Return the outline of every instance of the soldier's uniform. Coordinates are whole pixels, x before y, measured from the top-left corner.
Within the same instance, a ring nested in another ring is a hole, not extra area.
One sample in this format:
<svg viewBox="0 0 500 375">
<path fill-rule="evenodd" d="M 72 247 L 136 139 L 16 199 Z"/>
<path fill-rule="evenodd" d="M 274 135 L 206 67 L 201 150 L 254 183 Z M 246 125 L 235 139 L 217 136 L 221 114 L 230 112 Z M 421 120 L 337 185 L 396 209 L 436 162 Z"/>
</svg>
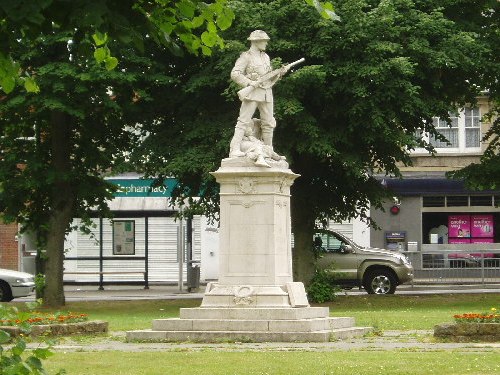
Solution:
<svg viewBox="0 0 500 375">
<path fill-rule="evenodd" d="M 272 147 L 272 138 L 273 132 L 276 122 L 273 113 L 273 98 L 272 89 L 263 85 L 259 85 L 244 98 L 243 98 L 238 119 L 236 124 L 235 131 L 230 147 L 230 156 L 241 156 L 240 144 L 246 128 L 251 121 L 256 109 L 259 109 L 260 117 L 262 125 L 262 136 L 265 144 Z M 246 87 L 250 85 L 272 70 L 269 56 L 263 51 L 251 49 L 243 52 L 237 60 L 234 67 L 231 72 L 231 79 L 242 87 Z M 252 41 L 265 40 L 270 40 L 265 31 L 257 30 L 250 34 L 248 40 Z"/>
</svg>

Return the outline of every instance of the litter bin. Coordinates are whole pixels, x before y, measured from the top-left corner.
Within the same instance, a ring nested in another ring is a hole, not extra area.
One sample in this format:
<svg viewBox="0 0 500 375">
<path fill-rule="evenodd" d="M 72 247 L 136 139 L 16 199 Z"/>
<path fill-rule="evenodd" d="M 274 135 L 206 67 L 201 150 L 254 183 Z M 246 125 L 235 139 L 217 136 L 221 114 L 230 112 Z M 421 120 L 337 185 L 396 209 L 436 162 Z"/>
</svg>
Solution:
<svg viewBox="0 0 500 375">
<path fill-rule="evenodd" d="M 199 289 L 200 285 L 200 269 L 199 265 L 194 264 L 190 264 L 190 265 L 187 270 L 187 286 L 188 292 Z"/>
</svg>

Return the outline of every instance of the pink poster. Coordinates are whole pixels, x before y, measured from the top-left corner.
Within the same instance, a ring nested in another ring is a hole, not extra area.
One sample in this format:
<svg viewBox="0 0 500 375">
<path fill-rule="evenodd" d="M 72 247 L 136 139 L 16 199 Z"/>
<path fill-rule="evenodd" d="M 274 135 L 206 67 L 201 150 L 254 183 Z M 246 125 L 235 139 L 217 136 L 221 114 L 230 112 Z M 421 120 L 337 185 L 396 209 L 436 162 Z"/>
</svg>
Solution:
<svg viewBox="0 0 500 375">
<path fill-rule="evenodd" d="M 470 215 L 449 215 L 448 218 L 448 233 L 449 239 L 454 238 L 461 238 L 466 237 L 466 238 L 470 237 Z M 449 243 L 453 243 L 450 240 Z"/>
<path fill-rule="evenodd" d="M 494 228 L 493 215 L 489 214 L 483 215 L 471 215 L 471 233 L 472 237 L 483 237 L 490 238 L 494 237 L 493 228 Z"/>
<path fill-rule="evenodd" d="M 448 241 L 449 244 L 468 244 L 472 241 L 468 238 L 449 238 Z"/>
</svg>

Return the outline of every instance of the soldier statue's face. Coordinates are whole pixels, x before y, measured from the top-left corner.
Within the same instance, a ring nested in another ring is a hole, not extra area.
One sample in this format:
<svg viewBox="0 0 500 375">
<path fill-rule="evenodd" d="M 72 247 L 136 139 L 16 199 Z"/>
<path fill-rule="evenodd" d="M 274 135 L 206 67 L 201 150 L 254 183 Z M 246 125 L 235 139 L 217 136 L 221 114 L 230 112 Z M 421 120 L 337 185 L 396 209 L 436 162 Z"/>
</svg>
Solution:
<svg viewBox="0 0 500 375">
<path fill-rule="evenodd" d="M 268 41 L 266 40 L 255 40 L 257 41 L 253 41 L 254 45 L 261 51 L 265 51 L 267 46 Z"/>
</svg>

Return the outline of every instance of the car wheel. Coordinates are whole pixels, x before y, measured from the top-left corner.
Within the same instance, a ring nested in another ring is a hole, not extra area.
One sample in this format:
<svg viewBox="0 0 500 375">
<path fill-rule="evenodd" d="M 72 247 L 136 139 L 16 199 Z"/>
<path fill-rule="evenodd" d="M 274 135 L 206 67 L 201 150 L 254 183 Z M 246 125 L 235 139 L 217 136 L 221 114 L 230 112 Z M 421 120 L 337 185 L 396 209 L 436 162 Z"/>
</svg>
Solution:
<svg viewBox="0 0 500 375">
<path fill-rule="evenodd" d="M 4 281 L 1 281 L 0 279 L 0 301 L 5 302 L 9 302 L 13 299 L 11 290 L 9 285 Z"/>
<path fill-rule="evenodd" d="M 368 294 L 394 294 L 396 289 L 397 283 L 395 278 L 390 271 L 381 269 L 379 270 L 370 271 L 365 278 L 364 287 Z"/>
</svg>

